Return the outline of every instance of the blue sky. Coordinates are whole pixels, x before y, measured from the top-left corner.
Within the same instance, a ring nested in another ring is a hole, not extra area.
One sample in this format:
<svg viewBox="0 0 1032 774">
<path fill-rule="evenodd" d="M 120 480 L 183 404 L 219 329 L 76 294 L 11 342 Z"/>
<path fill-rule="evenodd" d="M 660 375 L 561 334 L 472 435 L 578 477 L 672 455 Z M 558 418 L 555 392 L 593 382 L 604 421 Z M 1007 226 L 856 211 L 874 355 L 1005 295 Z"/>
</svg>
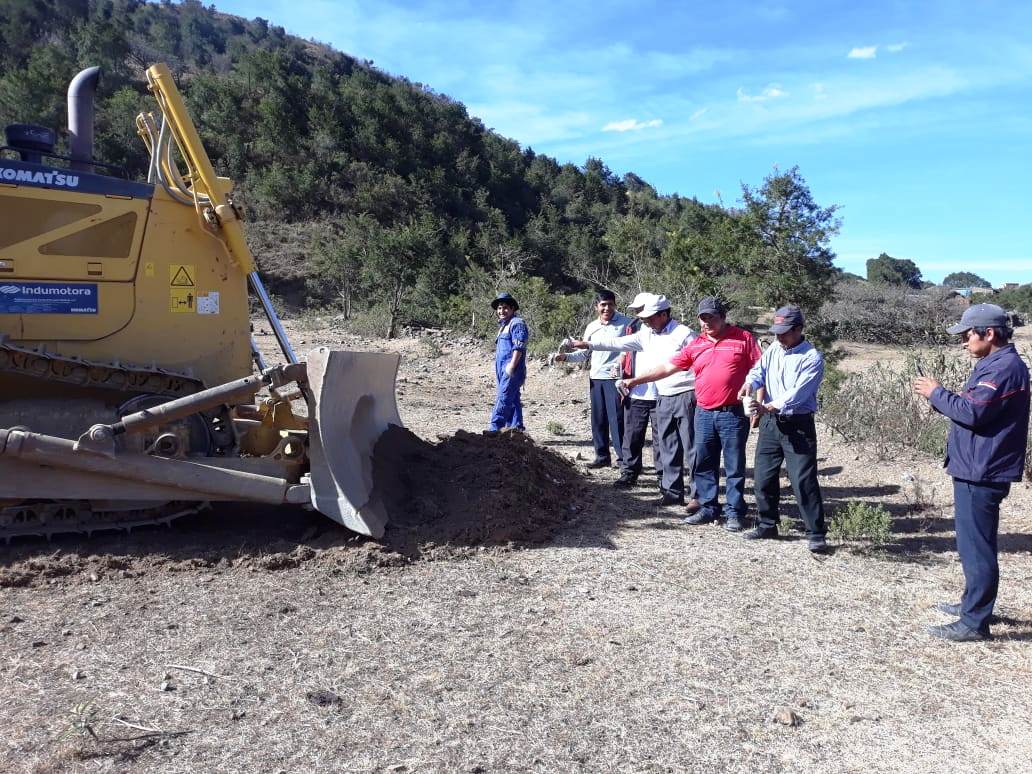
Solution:
<svg viewBox="0 0 1032 774">
<path fill-rule="evenodd" d="M 750 2 L 469 2 L 465 0 L 415 3 L 355 0 L 214 0 L 219 10 L 251 18 L 260 16 L 300 37 L 313 38 L 461 101 L 489 127 L 537 151 L 578 164 L 597 155 L 618 175 L 632 170 L 664 192 L 736 204 L 743 182 L 755 186 L 774 168 L 798 166 L 820 205 L 840 204 L 844 227 L 833 243 L 841 267 L 863 275 L 865 260 L 882 252 L 916 261 L 927 279 L 938 282 L 950 271 L 971 270 L 994 282 L 1032 282 L 1032 7 L 1028 2 Z"/>
</svg>

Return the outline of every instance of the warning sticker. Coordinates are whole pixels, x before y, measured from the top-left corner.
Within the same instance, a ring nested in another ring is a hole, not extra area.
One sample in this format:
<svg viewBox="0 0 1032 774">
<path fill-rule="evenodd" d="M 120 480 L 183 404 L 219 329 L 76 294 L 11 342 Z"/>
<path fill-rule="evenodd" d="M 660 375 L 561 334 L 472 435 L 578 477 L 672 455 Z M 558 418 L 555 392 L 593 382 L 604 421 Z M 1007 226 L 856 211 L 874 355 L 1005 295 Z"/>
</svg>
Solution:
<svg viewBox="0 0 1032 774">
<path fill-rule="evenodd" d="M 212 291 L 205 295 L 201 295 L 197 297 L 197 313 L 201 315 L 218 315 L 220 312 L 219 306 L 220 300 L 220 295 L 218 291 Z"/>
<path fill-rule="evenodd" d="M 194 265 L 186 264 L 171 264 L 169 267 L 169 281 L 170 287 L 177 288 L 191 288 L 195 287 L 194 276 L 195 278 Z"/>
<path fill-rule="evenodd" d="M 195 310 L 196 297 L 195 292 L 192 288 L 184 288 L 172 287 L 170 290 L 170 311 L 173 313 L 193 313 Z"/>
</svg>

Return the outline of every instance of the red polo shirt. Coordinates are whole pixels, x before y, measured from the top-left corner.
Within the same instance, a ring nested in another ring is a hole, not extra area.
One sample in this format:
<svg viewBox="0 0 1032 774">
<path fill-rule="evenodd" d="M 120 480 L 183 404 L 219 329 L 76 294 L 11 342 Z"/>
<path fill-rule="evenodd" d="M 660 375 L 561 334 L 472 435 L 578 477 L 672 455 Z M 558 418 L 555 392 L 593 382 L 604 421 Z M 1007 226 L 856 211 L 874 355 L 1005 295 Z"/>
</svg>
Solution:
<svg viewBox="0 0 1032 774">
<path fill-rule="evenodd" d="M 752 334 L 736 326 L 727 325 L 719 339 L 713 340 L 704 335 L 700 335 L 687 344 L 670 362 L 682 370 L 693 369 L 696 377 L 695 389 L 698 405 L 706 409 L 713 409 L 738 402 L 738 394 L 750 369 L 761 356 L 761 351 L 755 338 Z"/>
</svg>

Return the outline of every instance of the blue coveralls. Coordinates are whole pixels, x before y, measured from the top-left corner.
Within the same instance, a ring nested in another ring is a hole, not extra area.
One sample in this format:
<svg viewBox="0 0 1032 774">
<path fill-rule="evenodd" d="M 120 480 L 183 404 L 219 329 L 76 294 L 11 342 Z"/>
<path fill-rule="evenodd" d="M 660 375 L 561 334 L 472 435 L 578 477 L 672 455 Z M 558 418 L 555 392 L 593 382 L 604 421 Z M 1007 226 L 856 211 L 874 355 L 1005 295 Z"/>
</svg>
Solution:
<svg viewBox="0 0 1032 774">
<path fill-rule="evenodd" d="M 526 379 L 526 347 L 529 336 L 528 327 L 521 317 L 513 317 L 506 323 L 499 322 L 500 328 L 496 338 L 495 366 L 497 382 L 497 397 L 490 424 L 490 430 L 499 430 L 507 428 L 524 429 L 520 391 Z M 517 350 L 521 350 L 524 354 L 511 377 L 504 372 L 512 357 L 512 353 Z"/>
</svg>

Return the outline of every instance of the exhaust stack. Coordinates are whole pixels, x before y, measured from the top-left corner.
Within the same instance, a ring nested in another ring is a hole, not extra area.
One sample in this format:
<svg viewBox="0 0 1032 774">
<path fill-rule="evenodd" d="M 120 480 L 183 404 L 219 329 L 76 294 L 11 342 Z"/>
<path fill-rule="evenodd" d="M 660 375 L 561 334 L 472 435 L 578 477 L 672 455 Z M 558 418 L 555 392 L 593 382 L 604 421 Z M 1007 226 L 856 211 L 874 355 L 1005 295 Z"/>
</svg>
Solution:
<svg viewBox="0 0 1032 774">
<path fill-rule="evenodd" d="M 69 144 L 69 154 L 73 161 L 71 165 L 73 169 L 87 171 L 91 168 L 90 163 L 93 157 L 94 127 L 94 98 L 101 71 L 99 67 L 94 66 L 83 70 L 76 75 L 69 85 L 67 96 Z"/>
</svg>

